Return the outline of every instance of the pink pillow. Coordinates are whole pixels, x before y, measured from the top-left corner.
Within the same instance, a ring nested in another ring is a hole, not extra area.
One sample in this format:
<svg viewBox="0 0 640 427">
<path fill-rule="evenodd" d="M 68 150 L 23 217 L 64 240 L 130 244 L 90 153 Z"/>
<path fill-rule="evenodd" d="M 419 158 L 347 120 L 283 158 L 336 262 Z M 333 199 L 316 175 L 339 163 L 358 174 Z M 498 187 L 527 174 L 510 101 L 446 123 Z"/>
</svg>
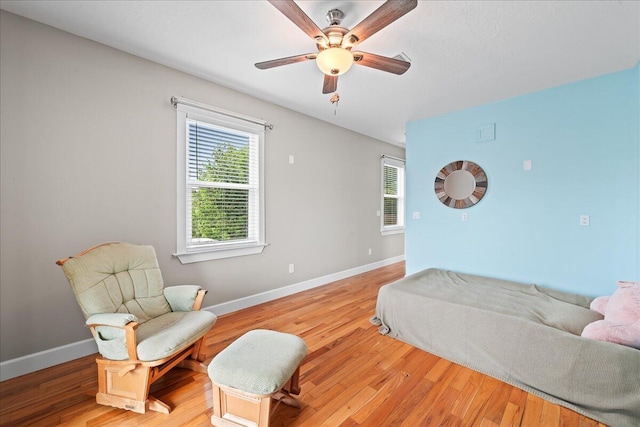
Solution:
<svg viewBox="0 0 640 427">
<path fill-rule="evenodd" d="M 605 296 L 596 298 L 591 302 L 590 309 L 604 315 L 604 320 L 595 321 L 587 325 L 582 332 L 582 336 L 591 339 L 615 343 L 640 349 L 640 282 L 618 281 L 618 289 L 609 297 Z"/>
</svg>

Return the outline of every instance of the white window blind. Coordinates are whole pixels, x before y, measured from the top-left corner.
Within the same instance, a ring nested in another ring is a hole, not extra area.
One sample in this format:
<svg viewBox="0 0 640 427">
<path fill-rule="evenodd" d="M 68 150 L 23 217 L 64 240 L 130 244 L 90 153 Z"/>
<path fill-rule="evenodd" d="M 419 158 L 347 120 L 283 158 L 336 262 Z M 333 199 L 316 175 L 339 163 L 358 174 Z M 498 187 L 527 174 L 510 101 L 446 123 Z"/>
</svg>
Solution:
<svg viewBox="0 0 640 427">
<path fill-rule="evenodd" d="M 381 230 L 383 234 L 388 234 L 400 232 L 404 230 L 404 160 L 382 155 L 382 219 Z"/>
<path fill-rule="evenodd" d="M 182 180 L 178 194 L 179 213 L 178 224 L 178 256 L 183 263 L 258 253 L 265 247 L 263 179 L 263 154 L 264 126 L 193 107 L 177 104 L 178 114 L 178 159 L 178 178 Z"/>
<path fill-rule="evenodd" d="M 188 168 L 187 217 L 187 250 L 220 243 L 244 241 L 254 243 L 258 243 L 258 192 L 259 188 L 258 135 L 238 131 L 188 119 Z"/>
</svg>

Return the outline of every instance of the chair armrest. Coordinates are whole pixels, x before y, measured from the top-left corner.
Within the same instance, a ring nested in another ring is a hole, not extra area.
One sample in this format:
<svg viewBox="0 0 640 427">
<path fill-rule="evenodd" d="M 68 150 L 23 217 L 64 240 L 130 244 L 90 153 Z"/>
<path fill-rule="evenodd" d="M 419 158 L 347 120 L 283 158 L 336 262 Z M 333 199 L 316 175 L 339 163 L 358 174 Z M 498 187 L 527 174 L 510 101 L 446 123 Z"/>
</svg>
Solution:
<svg viewBox="0 0 640 427">
<path fill-rule="evenodd" d="M 115 327 L 122 328 L 126 325 L 131 322 L 139 322 L 136 316 L 132 314 L 126 313 L 102 313 L 90 316 L 86 321 L 86 326 L 110 326 Z"/>
<path fill-rule="evenodd" d="M 103 357 L 113 360 L 138 360 L 137 347 L 136 330 L 139 324 L 136 316 L 128 313 L 103 313 L 92 315 L 86 320 L 86 324 L 90 329 L 93 336 L 98 346 L 99 351 Z M 119 330 L 118 332 L 110 332 L 111 328 Z"/>
<path fill-rule="evenodd" d="M 178 286 L 173 286 L 164 288 L 164 295 L 168 302 L 173 312 L 182 312 L 195 311 L 199 310 L 206 291 L 201 289 L 200 286 L 194 285 L 180 285 Z"/>
</svg>

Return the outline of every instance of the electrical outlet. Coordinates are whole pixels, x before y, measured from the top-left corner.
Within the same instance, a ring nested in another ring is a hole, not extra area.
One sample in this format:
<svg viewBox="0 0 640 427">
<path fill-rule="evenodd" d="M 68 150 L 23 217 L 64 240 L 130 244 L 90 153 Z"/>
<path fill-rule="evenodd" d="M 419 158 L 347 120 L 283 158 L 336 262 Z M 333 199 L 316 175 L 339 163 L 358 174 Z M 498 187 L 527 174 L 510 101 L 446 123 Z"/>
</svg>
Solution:
<svg viewBox="0 0 640 427">
<path fill-rule="evenodd" d="M 294 273 L 295 269 L 294 264 L 289 264 L 289 273 L 291 273 L 289 274 Z"/>
<path fill-rule="evenodd" d="M 372 255 L 372 248 L 369 248 L 368 251 L 368 255 Z"/>
<path fill-rule="evenodd" d="M 582 226 L 589 226 L 590 224 L 590 220 L 589 215 L 580 215 L 580 219 L 579 224 Z"/>
<path fill-rule="evenodd" d="M 461 219 L 464 223 L 465 222 L 468 220 L 468 216 L 467 213 L 462 213 L 461 215 Z"/>
</svg>

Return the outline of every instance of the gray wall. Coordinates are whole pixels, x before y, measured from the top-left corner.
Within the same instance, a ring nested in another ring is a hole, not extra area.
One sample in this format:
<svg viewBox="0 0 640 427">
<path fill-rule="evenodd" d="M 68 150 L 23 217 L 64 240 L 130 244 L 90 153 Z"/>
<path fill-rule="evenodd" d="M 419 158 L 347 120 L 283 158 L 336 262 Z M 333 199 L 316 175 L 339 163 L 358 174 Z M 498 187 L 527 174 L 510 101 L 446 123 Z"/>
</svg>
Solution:
<svg viewBox="0 0 640 427">
<path fill-rule="evenodd" d="M 2 361 L 90 338 L 67 281 L 54 261 L 104 241 L 121 240 L 155 246 L 166 284 L 195 283 L 207 288 L 206 307 L 404 254 L 404 235 L 380 236 L 377 212 L 380 205 L 380 153 L 404 157 L 404 150 L 122 52 L 1 11 L 0 35 L 1 123 L 1 203 L 0 348 Z M 267 248 L 259 255 L 184 265 L 170 255 L 176 250 L 176 114 L 169 101 L 174 94 L 246 115 L 262 118 L 274 124 L 275 130 L 267 132 L 266 158 Z M 295 263 L 295 274 L 288 274 L 288 263 Z M 288 155 L 295 155 L 295 165 L 288 165 Z"/>
</svg>

